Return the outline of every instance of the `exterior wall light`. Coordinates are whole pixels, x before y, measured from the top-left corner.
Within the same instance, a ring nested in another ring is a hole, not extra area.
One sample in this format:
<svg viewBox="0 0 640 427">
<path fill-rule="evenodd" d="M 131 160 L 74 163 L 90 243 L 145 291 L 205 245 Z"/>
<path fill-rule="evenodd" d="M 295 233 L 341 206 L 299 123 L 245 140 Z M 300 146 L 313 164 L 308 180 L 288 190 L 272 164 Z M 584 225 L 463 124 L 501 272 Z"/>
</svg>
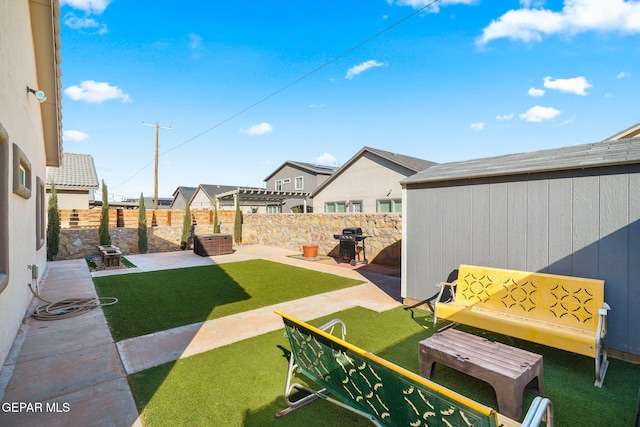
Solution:
<svg viewBox="0 0 640 427">
<path fill-rule="evenodd" d="M 44 103 L 45 102 L 47 98 L 44 92 L 42 91 L 33 89 L 29 87 L 27 87 L 28 92 L 29 92 L 33 93 L 40 103 Z"/>
</svg>

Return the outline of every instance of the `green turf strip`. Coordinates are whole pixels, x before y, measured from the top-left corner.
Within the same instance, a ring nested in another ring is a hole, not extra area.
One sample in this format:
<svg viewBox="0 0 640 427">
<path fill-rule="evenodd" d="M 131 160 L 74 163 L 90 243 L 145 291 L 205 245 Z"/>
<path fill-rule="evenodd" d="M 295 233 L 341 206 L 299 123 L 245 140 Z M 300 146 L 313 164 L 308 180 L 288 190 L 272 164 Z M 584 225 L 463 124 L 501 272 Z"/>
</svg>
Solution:
<svg viewBox="0 0 640 427">
<path fill-rule="evenodd" d="M 229 315 L 279 303 L 352 286 L 364 282 L 338 276 L 265 260 L 253 260 L 218 265 L 99 277 L 93 278 L 99 296 L 117 297 L 119 303 L 103 308 L 113 336 L 117 341 Z"/>
<path fill-rule="evenodd" d="M 278 420 L 273 417 L 275 413 L 286 407 L 283 396 L 288 360 L 283 356 L 289 348 L 287 340 L 280 330 L 147 370 L 130 376 L 129 381 L 146 427 L 179 426 L 277 426 L 282 427 L 315 426 L 371 426 L 368 421 L 325 401 L 316 401 Z M 593 359 L 492 334 L 486 334 L 487 338 L 496 339 L 544 355 L 545 395 L 553 401 L 556 426 L 592 426 L 633 425 L 640 374 L 640 366 L 612 359 L 603 389 L 594 387 Z M 400 308 L 381 313 L 358 307 L 310 322 L 317 326 L 335 317 L 341 318 L 347 325 L 347 341 L 410 370 L 418 373 L 418 342 L 432 334 L 430 317 L 422 314 L 412 319 L 408 312 Z M 497 409 L 494 392 L 487 384 L 437 364 L 433 380 L 455 391 Z M 535 395 L 525 391 L 523 416 Z M 469 332 L 483 334 L 477 330 L 465 329 Z"/>
</svg>

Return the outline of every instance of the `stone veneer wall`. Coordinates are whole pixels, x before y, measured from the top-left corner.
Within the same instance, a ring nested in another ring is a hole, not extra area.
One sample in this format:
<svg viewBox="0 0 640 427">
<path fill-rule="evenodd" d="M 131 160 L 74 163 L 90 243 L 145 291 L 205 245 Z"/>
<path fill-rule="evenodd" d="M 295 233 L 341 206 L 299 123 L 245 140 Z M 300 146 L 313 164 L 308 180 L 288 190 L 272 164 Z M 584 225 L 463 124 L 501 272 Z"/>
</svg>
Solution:
<svg viewBox="0 0 640 427">
<path fill-rule="evenodd" d="M 86 256 L 96 256 L 100 255 L 98 248 L 99 237 L 97 228 L 86 228 L 82 229 L 62 229 L 60 234 L 59 253 L 56 260 L 84 258 Z M 148 227 L 148 253 L 176 251 L 180 250 L 180 242 L 182 230 L 181 226 L 167 226 L 163 227 Z M 138 228 L 109 228 L 113 246 L 118 246 L 124 255 L 138 253 Z M 196 235 L 211 234 L 214 226 L 195 226 Z M 221 225 L 221 233 L 233 234 L 233 226 Z"/>
<path fill-rule="evenodd" d="M 371 262 L 390 265 L 400 265 L 401 255 L 402 215 L 398 213 L 378 213 L 374 214 L 360 213 L 337 213 L 325 214 L 316 213 L 312 214 L 243 214 L 243 244 L 258 244 L 289 249 L 302 253 L 302 245 L 319 245 L 319 255 L 337 256 L 339 243 L 332 235 L 341 233 L 343 228 L 350 227 L 361 227 L 364 235 L 370 236 L 365 240 L 367 259 Z"/>
<path fill-rule="evenodd" d="M 371 262 L 390 265 L 400 265 L 401 251 L 402 216 L 394 213 L 382 214 L 360 214 L 347 213 L 343 214 L 243 214 L 243 244 L 257 244 L 288 249 L 302 253 L 302 245 L 319 245 L 319 255 L 337 256 L 339 243 L 332 235 L 341 233 L 344 227 L 361 227 L 365 235 L 369 236 L 365 241 L 367 259 Z M 60 248 L 57 259 L 74 259 L 99 255 L 98 247 L 98 229 L 94 228 L 88 229 L 61 229 Z M 154 253 L 180 250 L 181 227 L 149 227 L 148 253 Z M 112 244 L 119 247 L 124 255 L 138 253 L 137 244 L 137 228 L 110 228 Z M 212 234 L 212 226 L 196 226 L 196 234 Z M 233 234 L 233 224 L 221 224 L 221 233 Z"/>
</svg>

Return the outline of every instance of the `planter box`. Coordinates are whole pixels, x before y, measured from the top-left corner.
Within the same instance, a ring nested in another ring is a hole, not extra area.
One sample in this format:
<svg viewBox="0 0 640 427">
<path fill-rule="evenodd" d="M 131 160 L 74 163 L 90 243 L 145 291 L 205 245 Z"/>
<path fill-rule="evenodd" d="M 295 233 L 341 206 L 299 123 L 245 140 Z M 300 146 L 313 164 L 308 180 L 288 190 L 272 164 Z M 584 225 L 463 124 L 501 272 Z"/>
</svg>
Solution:
<svg viewBox="0 0 640 427">
<path fill-rule="evenodd" d="M 229 234 L 213 234 L 211 235 L 202 235 L 194 237 L 194 253 L 195 253 L 201 256 L 213 256 L 233 253 L 232 245 L 233 237 Z"/>
</svg>

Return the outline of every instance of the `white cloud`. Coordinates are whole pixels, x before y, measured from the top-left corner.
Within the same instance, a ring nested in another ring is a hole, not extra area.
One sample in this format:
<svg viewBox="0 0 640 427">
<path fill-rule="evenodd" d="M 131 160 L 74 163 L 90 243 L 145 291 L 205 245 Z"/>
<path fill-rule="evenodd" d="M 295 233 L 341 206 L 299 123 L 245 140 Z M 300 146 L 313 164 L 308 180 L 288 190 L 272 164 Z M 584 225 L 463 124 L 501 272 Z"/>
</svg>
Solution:
<svg viewBox="0 0 640 427">
<path fill-rule="evenodd" d="M 399 6 L 411 6 L 416 9 L 432 4 L 426 11 L 438 14 L 440 6 L 446 6 L 450 5 L 459 4 L 473 5 L 479 3 L 480 0 L 442 0 L 435 2 L 435 4 L 433 0 L 396 0 L 395 3 Z M 391 5 L 395 1 L 391 0 L 387 0 Z"/>
<path fill-rule="evenodd" d="M 360 74 L 372 68 L 377 67 L 383 66 L 386 64 L 374 60 L 370 60 L 354 66 L 348 70 L 345 76 L 346 79 L 351 79 L 355 76 Z"/>
<path fill-rule="evenodd" d="M 549 120 L 554 118 L 561 114 L 560 111 L 552 107 L 534 106 L 528 110 L 524 113 L 519 115 L 520 118 L 526 120 L 530 122 L 541 122 L 544 120 Z"/>
<path fill-rule="evenodd" d="M 63 139 L 67 141 L 80 142 L 84 141 L 85 140 L 89 137 L 89 135 L 83 132 L 76 130 L 65 130 L 63 133 Z"/>
<path fill-rule="evenodd" d="M 585 96 L 589 94 L 585 90 L 593 87 L 586 79 L 584 76 L 577 77 L 568 79 L 558 79 L 554 80 L 550 77 L 544 77 L 544 86 L 545 88 L 558 90 L 562 92 L 575 94 Z"/>
<path fill-rule="evenodd" d="M 203 38 L 197 34 L 191 33 L 189 35 L 188 33 L 189 42 L 188 44 L 190 48 L 196 50 L 201 48 L 202 46 L 202 42 Z"/>
<path fill-rule="evenodd" d="M 513 119 L 514 115 L 513 113 L 509 113 L 511 114 L 503 115 L 499 115 L 495 118 L 500 121 L 504 121 Z"/>
<path fill-rule="evenodd" d="M 107 24 L 101 24 L 92 18 L 86 17 L 78 17 L 74 15 L 71 11 L 64 16 L 64 24 L 68 27 L 76 30 L 81 29 L 98 28 L 98 34 L 102 35 L 108 33 Z"/>
<path fill-rule="evenodd" d="M 475 131 L 479 131 L 484 129 L 485 125 L 483 122 L 476 122 L 478 123 L 473 123 L 469 126 Z"/>
<path fill-rule="evenodd" d="M 74 9 L 81 10 L 88 14 L 102 14 L 112 0 L 60 0 L 60 6 L 67 5 Z"/>
<path fill-rule="evenodd" d="M 528 95 L 534 97 L 541 97 L 545 94 L 545 90 L 543 89 L 539 89 L 531 87 L 528 91 Z"/>
<path fill-rule="evenodd" d="M 500 17 L 494 20 L 484 29 L 482 35 L 475 41 L 479 45 L 484 45 L 495 39 L 506 38 L 527 42 L 536 41 L 541 41 L 544 36 L 555 34 L 574 35 L 580 33 L 592 31 L 605 32 L 618 32 L 622 34 L 635 34 L 640 32 L 640 2 L 623 0 L 564 0 L 562 11 L 554 11 L 542 8 L 543 3 L 535 1 L 521 1 L 523 8 L 509 11 Z"/>
<path fill-rule="evenodd" d="M 93 80 L 87 80 L 81 82 L 79 86 L 75 85 L 69 87 L 63 92 L 71 99 L 77 101 L 83 101 L 89 103 L 101 103 L 108 100 L 115 99 L 121 99 L 122 103 L 133 102 L 129 95 L 124 93 L 121 89 L 116 86 L 112 86 L 105 82 L 97 82 Z"/>
<path fill-rule="evenodd" d="M 619 73 L 616 77 L 617 78 L 623 78 L 630 77 L 630 74 L 626 72 L 623 71 Z"/>
<path fill-rule="evenodd" d="M 240 132 L 246 134 L 250 136 L 258 136 L 270 133 L 274 130 L 273 126 L 266 122 L 264 122 L 252 126 L 248 129 L 241 129 Z"/>
<path fill-rule="evenodd" d="M 320 156 L 313 159 L 313 160 L 316 164 L 325 165 L 334 165 L 336 161 L 336 158 L 332 155 L 326 152 L 325 152 Z"/>
</svg>

